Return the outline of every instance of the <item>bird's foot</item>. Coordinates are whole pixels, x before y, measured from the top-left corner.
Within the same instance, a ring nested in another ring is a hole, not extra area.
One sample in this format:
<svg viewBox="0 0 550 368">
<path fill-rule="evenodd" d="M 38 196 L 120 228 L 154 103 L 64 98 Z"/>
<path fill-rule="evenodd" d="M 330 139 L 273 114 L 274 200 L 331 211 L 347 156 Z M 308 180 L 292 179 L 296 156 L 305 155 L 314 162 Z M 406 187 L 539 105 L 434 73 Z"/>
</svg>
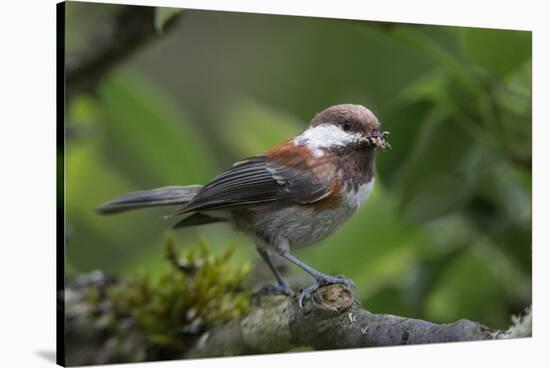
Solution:
<svg viewBox="0 0 550 368">
<path fill-rule="evenodd" d="M 268 284 L 263 286 L 255 293 L 253 294 L 257 295 L 266 294 L 278 293 L 290 296 L 294 295 L 294 291 L 291 289 L 289 285 L 285 283 L 286 284 Z"/>
<path fill-rule="evenodd" d="M 332 276 L 330 275 L 325 275 L 321 278 L 317 279 L 316 283 L 304 289 L 302 289 L 298 295 L 298 303 L 300 308 L 304 309 L 304 300 L 310 299 L 312 295 L 315 291 L 321 287 L 333 284 L 341 284 L 349 289 L 356 290 L 356 285 L 352 280 L 348 279 L 341 275 Z"/>
</svg>

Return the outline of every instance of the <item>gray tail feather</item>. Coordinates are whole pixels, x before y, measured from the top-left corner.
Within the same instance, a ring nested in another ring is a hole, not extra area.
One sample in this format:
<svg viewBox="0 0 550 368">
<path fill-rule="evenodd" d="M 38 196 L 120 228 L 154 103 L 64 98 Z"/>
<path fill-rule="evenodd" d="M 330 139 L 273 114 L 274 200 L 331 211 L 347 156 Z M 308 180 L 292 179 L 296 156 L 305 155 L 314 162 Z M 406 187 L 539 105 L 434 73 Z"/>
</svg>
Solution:
<svg viewBox="0 0 550 368">
<path fill-rule="evenodd" d="M 107 202 L 98 207 L 96 211 L 101 214 L 113 214 L 130 210 L 151 207 L 177 205 L 182 205 L 192 200 L 202 187 L 201 185 L 192 185 L 188 186 L 171 186 L 142 191 L 134 192 L 129 193 L 115 199 Z"/>
</svg>

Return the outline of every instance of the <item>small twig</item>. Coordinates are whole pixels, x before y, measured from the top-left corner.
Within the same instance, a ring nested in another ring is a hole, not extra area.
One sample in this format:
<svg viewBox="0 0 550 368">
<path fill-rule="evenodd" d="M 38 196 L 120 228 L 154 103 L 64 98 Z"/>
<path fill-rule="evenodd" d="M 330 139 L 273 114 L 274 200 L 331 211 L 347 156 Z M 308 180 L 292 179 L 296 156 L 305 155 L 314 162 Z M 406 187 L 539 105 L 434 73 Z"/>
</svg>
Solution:
<svg viewBox="0 0 550 368">
<path fill-rule="evenodd" d="M 184 260 L 179 259 L 175 251 L 175 248 L 173 243 L 170 239 L 165 242 L 165 246 L 166 258 L 174 267 L 182 272 L 187 275 L 192 275 L 196 272 L 197 268 L 195 264 L 187 262 Z"/>
</svg>

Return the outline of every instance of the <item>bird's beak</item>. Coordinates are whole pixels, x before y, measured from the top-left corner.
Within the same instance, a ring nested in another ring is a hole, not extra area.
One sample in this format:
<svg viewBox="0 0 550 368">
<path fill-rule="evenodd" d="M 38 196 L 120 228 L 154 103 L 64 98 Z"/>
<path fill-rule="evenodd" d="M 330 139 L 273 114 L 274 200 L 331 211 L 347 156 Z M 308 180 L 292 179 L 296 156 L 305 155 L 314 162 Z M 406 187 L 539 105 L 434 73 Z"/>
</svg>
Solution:
<svg viewBox="0 0 550 368">
<path fill-rule="evenodd" d="M 386 140 L 387 137 L 390 133 L 387 131 L 377 131 L 379 132 L 374 132 L 367 136 L 363 138 L 362 142 L 369 145 L 382 149 L 390 148 L 389 144 Z"/>
</svg>

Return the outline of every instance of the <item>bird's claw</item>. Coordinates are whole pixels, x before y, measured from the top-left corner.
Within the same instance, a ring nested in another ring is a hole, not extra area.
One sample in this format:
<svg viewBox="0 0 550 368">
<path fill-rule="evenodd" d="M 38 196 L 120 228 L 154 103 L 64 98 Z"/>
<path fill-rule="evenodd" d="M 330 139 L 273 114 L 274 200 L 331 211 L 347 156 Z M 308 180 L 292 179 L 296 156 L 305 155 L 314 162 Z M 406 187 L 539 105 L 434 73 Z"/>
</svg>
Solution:
<svg viewBox="0 0 550 368">
<path fill-rule="evenodd" d="M 327 275 L 325 278 L 318 280 L 319 285 L 322 286 L 333 284 L 342 284 L 349 288 L 356 290 L 356 286 L 355 284 L 352 280 L 347 278 L 342 275 L 337 275 L 333 276 Z"/>
<path fill-rule="evenodd" d="M 304 305 L 303 303 L 306 298 L 308 299 L 311 298 L 312 293 L 316 291 L 318 288 L 329 285 L 336 284 L 341 284 L 347 287 L 347 288 L 355 290 L 356 286 L 353 281 L 341 275 L 332 276 L 326 275 L 325 277 L 318 279 L 316 283 L 306 288 L 301 290 L 297 297 L 300 308 L 304 310 Z"/>
<path fill-rule="evenodd" d="M 304 299 L 308 299 L 312 296 L 310 295 L 321 286 L 318 282 L 306 288 L 301 290 L 297 297 L 299 307 L 303 310 L 304 309 L 304 305 L 303 303 Z"/>
</svg>

